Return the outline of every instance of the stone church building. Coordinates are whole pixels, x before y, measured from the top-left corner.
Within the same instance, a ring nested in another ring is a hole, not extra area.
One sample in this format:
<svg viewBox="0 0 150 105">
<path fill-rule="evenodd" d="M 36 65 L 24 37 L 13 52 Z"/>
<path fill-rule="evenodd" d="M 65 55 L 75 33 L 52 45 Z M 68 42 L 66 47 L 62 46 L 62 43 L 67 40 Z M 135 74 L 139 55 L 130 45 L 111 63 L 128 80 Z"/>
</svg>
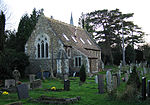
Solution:
<svg viewBox="0 0 150 105">
<path fill-rule="evenodd" d="M 75 72 L 79 72 L 81 65 L 84 64 L 86 68 L 86 72 L 89 73 L 94 73 L 99 71 L 101 67 L 101 50 L 96 44 L 89 33 L 83 29 L 75 26 L 73 24 L 73 20 L 71 15 L 70 25 L 63 22 L 61 22 L 52 18 L 45 17 L 43 14 L 42 16 L 40 16 L 38 21 L 34 29 L 25 46 L 25 52 L 29 57 L 30 64 L 27 68 L 26 73 L 31 74 L 35 74 L 41 71 L 41 70 L 48 71 L 53 70 L 53 71 L 55 75 L 64 74 L 72 74 Z"/>
</svg>

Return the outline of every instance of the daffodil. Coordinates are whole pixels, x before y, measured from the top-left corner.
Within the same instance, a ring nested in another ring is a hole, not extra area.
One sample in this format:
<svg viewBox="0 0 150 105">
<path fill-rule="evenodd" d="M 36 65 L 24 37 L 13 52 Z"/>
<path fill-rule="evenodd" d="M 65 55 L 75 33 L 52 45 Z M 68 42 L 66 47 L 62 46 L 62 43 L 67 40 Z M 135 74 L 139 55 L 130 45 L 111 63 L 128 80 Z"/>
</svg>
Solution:
<svg viewBox="0 0 150 105">
<path fill-rule="evenodd" d="M 2 94 L 4 95 L 8 95 L 9 93 L 6 91 L 5 90 Z"/>
<path fill-rule="evenodd" d="M 51 90 L 56 90 L 56 87 L 52 87 Z"/>
</svg>

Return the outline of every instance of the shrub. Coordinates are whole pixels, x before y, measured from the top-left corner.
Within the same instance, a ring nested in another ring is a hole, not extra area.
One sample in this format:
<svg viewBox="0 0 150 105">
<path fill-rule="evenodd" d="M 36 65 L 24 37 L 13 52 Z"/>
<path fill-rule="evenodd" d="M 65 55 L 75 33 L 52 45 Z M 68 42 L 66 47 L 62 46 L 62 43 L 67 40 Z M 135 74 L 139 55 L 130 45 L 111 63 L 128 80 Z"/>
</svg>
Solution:
<svg viewBox="0 0 150 105">
<path fill-rule="evenodd" d="M 136 66 L 134 66 L 134 67 L 131 74 L 130 75 L 129 79 L 127 83 L 127 85 L 131 85 L 135 88 L 140 89 L 141 84 L 140 81 L 139 77 L 136 71 Z"/>
<path fill-rule="evenodd" d="M 3 79 L 12 78 L 12 72 L 16 66 L 17 68 L 21 74 L 22 78 L 24 76 L 24 72 L 26 67 L 27 66 L 29 65 L 28 56 L 25 55 L 24 52 L 18 52 L 13 49 L 6 49 L 4 54 L 1 54 L 0 57 L 0 63 L 1 61 L 0 66 L 0 72 L 1 76 L 0 74 L 0 79 L 5 80 Z"/>
<path fill-rule="evenodd" d="M 86 80 L 86 73 L 85 66 L 83 64 L 80 69 L 79 76 L 80 76 L 80 80 L 81 82 L 85 82 Z"/>
</svg>

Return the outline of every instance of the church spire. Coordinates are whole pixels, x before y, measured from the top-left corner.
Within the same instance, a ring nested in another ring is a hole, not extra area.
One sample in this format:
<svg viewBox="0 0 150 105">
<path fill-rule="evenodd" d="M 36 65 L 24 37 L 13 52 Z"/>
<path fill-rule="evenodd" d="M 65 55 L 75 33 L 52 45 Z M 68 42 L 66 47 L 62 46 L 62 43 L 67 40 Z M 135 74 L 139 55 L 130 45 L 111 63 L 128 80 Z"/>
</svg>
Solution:
<svg viewBox="0 0 150 105">
<path fill-rule="evenodd" d="M 73 21 L 72 12 L 71 13 L 70 24 L 73 25 L 74 25 Z"/>
</svg>

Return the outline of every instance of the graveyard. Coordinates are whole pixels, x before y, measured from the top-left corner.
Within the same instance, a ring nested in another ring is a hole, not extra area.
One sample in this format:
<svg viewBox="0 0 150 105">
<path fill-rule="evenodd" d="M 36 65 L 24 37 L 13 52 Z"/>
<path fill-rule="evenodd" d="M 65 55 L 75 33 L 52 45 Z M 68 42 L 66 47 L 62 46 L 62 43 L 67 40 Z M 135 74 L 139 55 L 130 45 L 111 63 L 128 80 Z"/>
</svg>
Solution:
<svg viewBox="0 0 150 105">
<path fill-rule="evenodd" d="M 4 87 L 0 87 L 1 94 L 0 95 L 0 105 L 33 105 L 60 104 L 67 104 L 72 105 L 70 104 L 77 105 L 109 105 L 149 105 L 150 103 L 149 99 L 150 100 L 148 92 L 147 93 L 148 95 L 145 94 L 146 98 L 147 99 L 143 99 L 143 88 L 142 86 L 139 90 L 139 96 L 133 96 L 134 98 L 128 99 L 128 97 L 123 97 L 124 92 L 125 93 L 127 86 L 127 81 L 129 80 L 130 76 L 130 69 L 128 69 L 129 73 L 123 73 L 123 69 L 121 72 L 119 84 L 118 85 L 117 76 L 115 76 L 114 72 L 118 72 L 119 69 L 116 70 L 114 69 L 111 71 L 109 67 L 108 71 L 104 71 L 87 78 L 85 82 L 81 84 L 80 83 L 80 77 L 69 77 L 69 87 L 66 85 L 64 79 L 58 79 L 60 78 L 54 79 L 47 78 L 45 79 L 37 79 L 36 76 L 32 76 L 29 78 L 21 79 L 21 77 L 15 87 L 16 87 L 17 90 L 7 90 L 7 88 L 4 92 Z M 140 76 L 140 80 L 143 85 L 142 78 L 143 77 L 147 78 L 146 79 L 146 84 L 150 78 L 150 75 L 149 68 L 144 69 L 140 68 L 137 67 L 137 71 L 141 71 Z M 12 83 L 10 87 L 9 85 L 9 88 L 14 87 Z M 132 95 L 132 90 L 128 93 Z M 43 99 L 50 99 L 49 103 L 48 101 Z M 147 84 L 145 88 L 146 88 L 146 90 L 149 85 Z M 17 103 L 18 104 L 13 104 L 13 103 Z"/>
</svg>

